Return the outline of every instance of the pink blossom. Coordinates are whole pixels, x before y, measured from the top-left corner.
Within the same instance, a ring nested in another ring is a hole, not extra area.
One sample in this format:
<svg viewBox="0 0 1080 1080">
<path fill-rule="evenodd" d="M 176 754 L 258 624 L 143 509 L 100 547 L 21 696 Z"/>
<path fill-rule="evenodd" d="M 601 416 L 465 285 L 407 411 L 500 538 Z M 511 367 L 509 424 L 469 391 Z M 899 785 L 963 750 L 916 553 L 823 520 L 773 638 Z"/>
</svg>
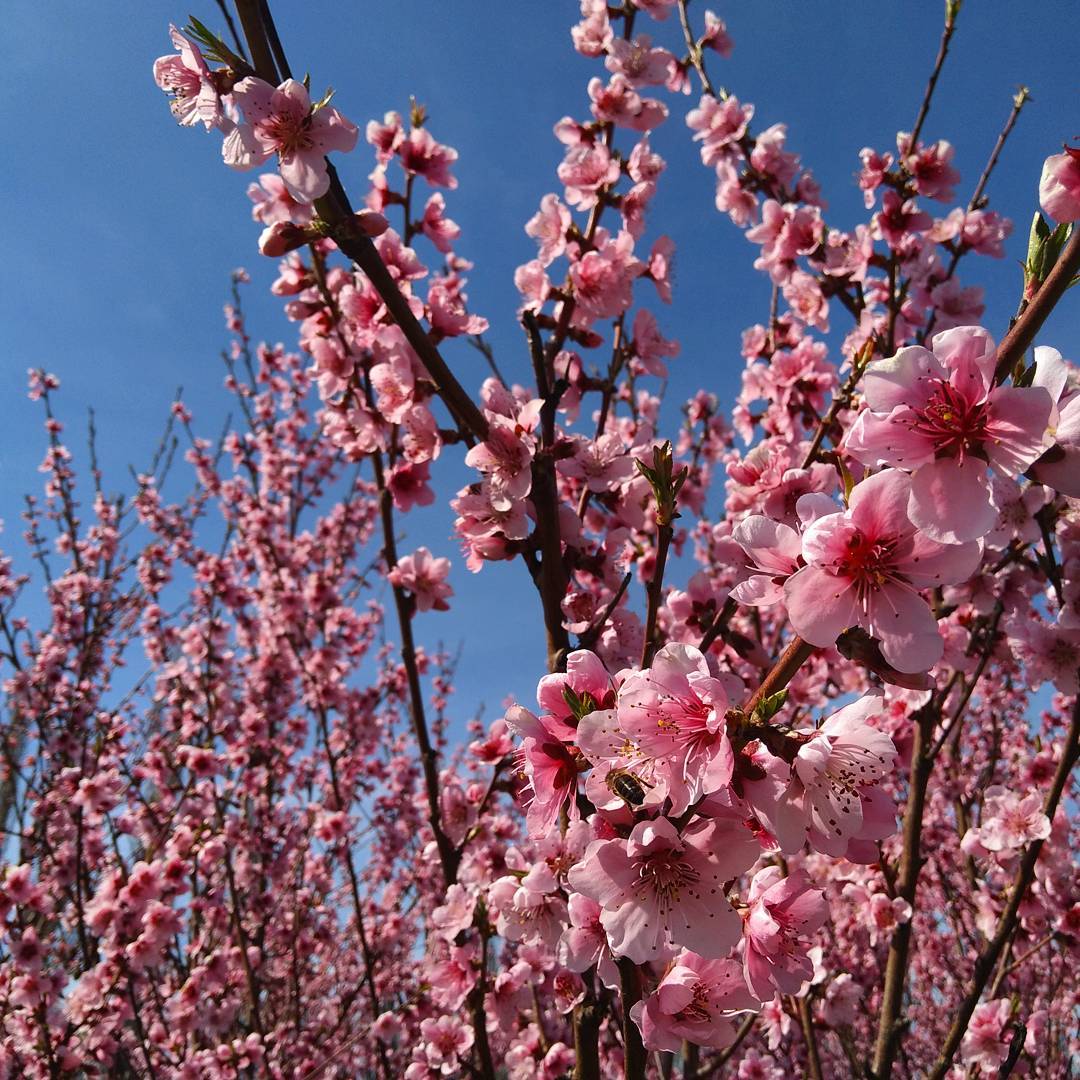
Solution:
<svg viewBox="0 0 1080 1080">
<path fill-rule="evenodd" d="M 382 164 L 386 164 L 392 157 L 405 137 L 404 129 L 401 115 L 395 111 L 390 111 L 385 114 L 382 124 L 375 120 L 369 121 L 366 127 L 365 135 L 366 141 L 375 148 L 378 161 Z"/>
<path fill-rule="evenodd" d="M 660 299 L 666 303 L 670 303 L 672 296 L 672 283 L 673 259 L 675 248 L 674 242 L 670 237 L 660 236 L 654 243 L 651 250 L 647 266 L 648 275 L 656 286 Z"/>
<path fill-rule="evenodd" d="M 552 949 L 557 944 L 567 920 L 566 903 L 559 892 L 556 878 L 546 863 L 537 863 L 522 878 L 507 876 L 497 879 L 488 890 L 489 906 L 496 916 L 497 931 L 508 940 L 544 945 Z"/>
<path fill-rule="evenodd" d="M 653 46 L 651 36 L 642 33 L 630 41 L 620 38 L 612 40 L 605 62 L 608 71 L 624 76 L 631 86 L 663 85 L 668 77 L 668 71 L 675 59 L 668 50 Z"/>
<path fill-rule="evenodd" d="M 770 1001 L 777 992 L 797 995 L 802 984 L 813 976 L 813 965 L 807 954 L 808 944 L 806 938 L 820 928 L 828 917 L 823 891 L 812 888 L 805 874 L 799 870 L 784 878 L 779 867 L 769 865 L 753 876 L 747 900 L 749 907 L 744 917 L 744 970 L 748 987 L 762 1001 Z"/>
<path fill-rule="evenodd" d="M 871 693 L 834 712 L 803 744 L 796 754 L 788 787 L 775 805 L 754 803 L 785 853 L 799 849 L 807 839 L 813 848 L 834 856 L 855 855 L 858 842 L 885 838 L 895 830 L 895 810 L 891 800 L 877 786 L 890 772 L 897 750 L 889 736 L 866 721 L 881 712 L 882 698 Z"/>
<path fill-rule="evenodd" d="M 537 240 L 540 246 L 538 257 L 540 264 L 546 267 L 566 250 L 566 235 L 571 223 L 571 215 L 555 194 L 547 194 L 542 198 L 539 210 L 524 227 L 527 234 Z"/>
<path fill-rule="evenodd" d="M 420 229 L 441 253 L 449 253 L 452 249 L 454 242 L 460 237 L 461 229 L 457 224 L 445 216 L 445 198 L 437 192 L 431 195 L 427 201 L 420 223 Z"/>
<path fill-rule="evenodd" d="M 452 942 L 459 933 L 471 926 L 477 898 L 468 892 L 462 885 L 455 883 L 448 886 L 444 904 L 434 909 L 432 916 L 432 923 L 437 934 L 448 942 Z"/>
<path fill-rule="evenodd" d="M 870 364 L 862 382 L 869 409 L 860 415 L 847 440 L 848 451 L 865 464 L 881 463 L 913 471 L 908 509 L 912 523 L 933 540 L 955 544 L 980 538 L 994 526 L 996 518 L 991 499 L 987 467 L 1014 478 L 1037 460 L 1048 444 L 1047 429 L 1054 403 L 1044 387 L 994 387 L 995 350 L 987 332 L 977 327 L 960 327 L 934 336 L 931 351 L 916 345 L 903 349 L 893 357 Z"/>
<path fill-rule="evenodd" d="M 917 531 L 907 516 L 912 481 L 900 471 L 891 468 L 865 479 L 852 490 L 847 511 L 817 518 L 803 533 L 802 553 L 807 565 L 791 576 L 784 585 L 789 616 L 797 634 L 820 648 L 832 644 L 844 629 L 857 624 L 879 640 L 886 660 L 902 672 L 928 671 L 942 655 L 943 644 L 929 606 L 918 590 L 965 580 L 974 570 L 980 558 L 980 544 L 943 545 Z"/>
<path fill-rule="evenodd" d="M 646 308 L 639 308 L 633 321 L 631 346 L 635 362 L 643 372 L 661 377 L 667 375 L 667 368 L 662 358 L 678 356 L 681 347 L 678 342 L 664 338 L 654 316 Z"/>
<path fill-rule="evenodd" d="M 582 893 L 572 892 L 568 899 L 567 908 L 570 925 L 564 930 L 559 944 L 558 957 L 560 962 L 572 972 L 583 972 L 594 966 L 603 983 L 611 988 L 618 986 L 619 978 L 614 958 L 608 946 L 606 933 L 601 922 L 602 909 L 596 901 Z"/>
<path fill-rule="evenodd" d="M 458 157 L 457 151 L 450 147 L 438 144 L 426 128 L 419 127 L 412 129 L 396 148 L 403 168 L 407 173 L 422 176 L 429 185 L 452 189 L 457 187 L 457 179 L 450 174 L 450 169 Z"/>
<path fill-rule="evenodd" d="M 684 1039 L 695 1045 L 720 1049 L 734 1042 L 736 1030 L 734 1018 L 756 1009 L 757 1004 L 747 989 L 739 962 L 731 959 L 707 959 L 691 951 L 682 951 L 661 980 L 654 992 L 633 1007 L 630 1014 L 638 1026 L 647 1049 L 679 1053 Z"/>
<path fill-rule="evenodd" d="M 726 787 L 732 776 L 734 757 L 726 726 L 728 698 L 724 683 L 711 675 L 706 658 L 693 646 L 671 643 L 657 652 L 651 668 L 629 674 L 618 691 L 617 709 L 620 728 L 647 756 L 655 759 L 657 772 L 665 778 L 674 816 L 683 813 L 695 800 Z"/>
<path fill-rule="evenodd" d="M 580 439 L 573 457 L 560 459 L 557 464 L 558 471 L 563 475 L 584 481 L 588 490 L 596 493 L 614 490 L 636 475 L 634 460 L 626 451 L 621 438 L 612 432 L 594 440 Z"/>
<path fill-rule="evenodd" d="M 918 209 L 915 199 L 904 200 L 898 192 L 890 188 L 884 193 L 881 211 L 874 216 L 872 225 L 875 235 L 886 241 L 890 248 L 897 250 L 910 234 L 927 231 L 932 225 L 932 217 Z"/>
<path fill-rule="evenodd" d="M 300 202 L 294 199 L 282 178 L 277 173 L 268 173 L 260 176 L 257 183 L 253 183 L 248 187 L 247 194 L 253 203 L 252 212 L 253 219 L 269 226 L 279 223 L 289 222 L 299 225 L 309 224 L 314 217 L 314 208 L 310 203 Z"/>
<path fill-rule="evenodd" d="M 616 182 L 620 174 L 618 162 L 613 159 L 604 143 L 580 143 L 569 147 L 563 162 L 559 166 L 557 171 L 559 179 L 565 186 L 565 198 L 569 205 L 581 210 L 591 209 L 598 200 L 601 189 Z"/>
<path fill-rule="evenodd" d="M 407 589 L 411 594 L 419 611 L 439 610 L 444 611 L 449 609 L 448 598 L 453 595 L 453 589 L 446 581 L 450 568 L 450 560 L 446 558 L 434 558 L 426 547 L 419 547 L 415 552 L 399 559 L 396 566 L 389 572 L 388 578 L 395 587 Z"/>
<path fill-rule="evenodd" d="M 154 62 L 153 71 L 155 81 L 159 88 L 171 95 L 170 109 L 179 124 L 190 127 L 201 120 L 207 130 L 223 126 L 224 116 L 220 95 L 211 72 L 199 48 L 174 26 L 170 25 L 170 37 L 180 56 L 169 55 L 160 57 Z"/>
<path fill-rule="evenodd" d="M 694 139 L 702 142 L 701 153 L 703 164 L 710 166 L 714 165 L 730 152 L 729 148 L 743 138 L 754 113 L 754 106 L 749 104 L 744 106 L 732 95 L 721 101 L 709 95 L 704 95 L 697 107 L 688 113 L 686 123 L 695 132 Z"/>
<path fill-rule="evenodd" d="M 1080 220 L 1080 148 L 1065 148 L 1063 153 L 1048 157 L 1044 164 L 1039 187 L 1040 204 L 1047 215 L 1057 222 L 1072 222 Z"/>
<path fill-rule="evenodd" d="M 897 138 L 898 150 L 904 165 L 914 182 L 916 191 L 923 196 L 945 202 L 953 198 L 955 184 L 960 180 L 960 174 L 951 164 L 955 151 L 952 145 L 943 139 L 929 145 L 920 143 L 913 151 L 910 147 L 910 136 L 902 132 Z"/>
<path fill-rule="evenodd" d="M 1030 468 L 1029 475 L 1065 495 L 1080 499 L 1080 391 L 1073 384 L 1073 367 L 1064 360 L 1058 350 L 1038 345 L 1034 350 L 1036 371 L 1032 385 L 1044 387 L 1056 404 L 1057 412 L 1056 424 L 1052 422 L 1053 445 Z"/>
<path fill-rule="evenodd" d="M 522 706 L 514 705 L 507 711 L 505 719 L 508 726 L 522 741 L 519 759 L 519 770 L 526 780 L 523 796 L 527 806 L 527 823 L 530 836 L 545 838 L 555 826 L 564 807 L 568 810 L 570 820 L 580 817 L 575 796 L 577 789 L 577 762 L 571 750 L 561 741 L 567 725 L 553 717 L 539 718 Z"/>
<path fill-rule="evenodd" d="M 531 465 L 533 453 L 533 441 L 515 421 L 488 411 L 489 431 L 488 438 L 470 449 L 465 458 L 465 464 L 486 475 L 491 504 L 497 511 L 509 510 L 512 504 L 530 493 L 532 482 Z"/>
<path fill-rule="evenodd" d="M 423 1051 L 427 1064 L 448 1077 L 459 1073 L 460 1060 L 469 1052 L 474 1040 L 474 1034 L 471 1027 L 463 1023 L 460 1017 L 445 1015 L 435 1018 L 427 1017 L 420 1022 L 420 1035 L 424 1042 Z"/>
<path fill-rule="evenodd" d="M 681 836 L 667 818 L 637 823 L 628 839 L 597 840 L 590 844 L 583 860 L 569 871 L 570 887 L 597 901 L 604 910 L 601 917 L 613 953 L 641 964 L 665 956 L 673 946 L 693 947 L 704 957 L 716 959 L 726 956 L 740 937 L 740 920 L 723 893 L 723 885 L 753 864 L 760 849 L 749 832 L 736 825 L 710 820 L 690 824 Z"/>
<path fill-rule="evenodd" d="M 246 170 L 261 164 L 277 153 L 281 177 L 293 198 L 301 202 L 312 202 L 330 189 L 325 157 L 331 151 L 350 152 L 356 145 L 358 129 L 329 104 L 314 109 L 307 90 L 302 83 L 289 79 L 276 88 L 256 77 L 246 77 L 233 88 L 233 98 L 243 112 L 246 122 L 238 125 L 228 134 L 223 145 L 223 158 L 231 168 Z"/>
<path fill-rule="evenodd" d="M 700 44 L 713 50 L 725 58 L 729 58 L 733 50 L 733 42 L 728 33 L 724 21 L 707 8 L 704 15 L 705 29 L 700 39 Z"/>
<path fill-rule="evenodd" d="M 986 790 L 981 825 L 968 830 L 963 839 L 964 851 L 975 854 L 1008 854 L 1025 847 L 1033 841 L 1047 839 L 1051 832 L 1051 822 L 1044 812 L 1040 795 L 1034 791 L 1022 796 L 999 785 L 994 785 Z"/>
<path fill-rule="evenodd" d="M 595 249 L 587 252 L 570 267 L 570 276 L 578 312 L 589 319 L 612 318 L 626 311 L 631 306 L 633 282 L 645 269 L 642 263 L 633 256 L 634 239 L 627 231 L 621 231 L 615 239 L 608 237 Z"/>
<path fill-rule="evenodd" d="M 995 1075 L 1007 1057 L 1012 1035 L 1009 1025 L 1013 1007 L 1010 999 L 1002 998 L 978 1004 L 971 1017 L 967 1031 L 960 1045 L 960 1058 L 966 1066 L 977 1068 L 983 1076 Z"/>
<path fill-rule="evenodd" d="M 873 207 L 875 199 L 875 192 L 884 180 L 885 175 L 892 164 L 893 159 L 891 154 L 887 153 L 880 155 L 872 148 L 864 147 L 859 154 L 862 165 L 858 178 L 859 187 L 864 191 L 864 199 L 867 210 Z"/>
<path fill-rule="evenodd" d="M 434 492 L 429 483 L 430 477 L 430 467 L 427 461 L 416 463 L 404 462 L 396 465 L 391 469 L 387 477 L 387 485 L 396 509 L 404 513 L 409 511 L 415 506 L 427 506 L 433 504 L 435 497 Z"/>
</svg>

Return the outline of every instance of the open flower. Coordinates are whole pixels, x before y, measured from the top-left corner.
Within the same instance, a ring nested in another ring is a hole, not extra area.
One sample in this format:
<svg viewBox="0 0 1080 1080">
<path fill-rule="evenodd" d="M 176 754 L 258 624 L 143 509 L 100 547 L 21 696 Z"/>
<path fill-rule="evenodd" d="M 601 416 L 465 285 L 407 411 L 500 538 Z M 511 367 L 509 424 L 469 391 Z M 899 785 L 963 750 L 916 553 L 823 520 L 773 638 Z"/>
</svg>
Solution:
<svg viewBox="0 0 1080 1080">
<path fill-rule="evenodd" d="M 630 1014 L 641 1031 L 644 1044 L 650 1050 L 680 1052 L 684 1038 L 695 1045 L 720 1049 L 733 1043 L 736 1032 L 733 1017 L 756 1010 L 757 1004 L 747 989 L 740 966 L 735 959 L 710 960 L 684 950 L 650 996 L 633 1007 Z"/>
<path fill-rule="evenodd" d="M 355 147 L 358 129 L 330 105 L 313 108 L 307 89 L 302 83 L 289 78 L 277 88 L 256 77 L 247 77 L 233 87 L 233 98 L 243 112 L 246 122 L 238 125 L 227 136 L 223 145 L 223 156 L 226 164 L 235 169 L 246 170 L 261 164 L 277 153 L 280 173 L 292 197 L 303 202 L 311 202 L 327 193 L 330 183 L 324 156 L 332 151 L 349 152 Z"/>
<path fill-rule="evenodd" d="M 812 888 L 805 874 L 800 870 L 785 878 L 779 867 L 769 865 L 753 876 L 748 897 L 749 908 L 744 918 L 744 969 L 748 986 L 761 1001 L 771 1001 L 776 992 L 796 994 L 804 982 L 812 978 L 814 967 L 808 953 L 809 946 L 806 937 L 820 928 L 828 916 L 823 891 Z"/>
<path fill-rule="evenodd" d="M 650 669 L 631 673 L 619 689 L 617 708 L 620 728 L 641 751 L 655 760 L 656 770 L 666 779 L 672 814 L 679 815 L 701 796 L 721 790 L 731 779 L 734 762 L 733 750 L 727 735 L 725 715 L 729 704 L 724 683 L 711 675 L 704 655 L 696 647 L 673 643 L 659 650 Z"/>
<path fill-rule="evenodd" d="M 883 697 L 870 693 L 833 713 L 798 749 L 787 788 L 772 806 L 757 800 L 755 806 L 785 852 L 797 851 L 807 839 L 815 850 L 860 861 L 862 842 L 885 838 L 895 830 L 895 807 L 877 785 L 890 771 L 897 752 L 890 737 L 867 722 L 869 717 L 881 712 Z"/>
<path fill-rule="evenodd" d="M 902 672 L 927 672 L 942 656 L 943 643 L 929 607 L 918 590 L 967 580 L 978 564 L 982 547 L 976 542 L 955 545 L 936 542 L 915 528 L 908 516 L 913 480 L 897 469 L 887 469 L 861 482 L 852 490 L 847 511 L 817 518 L 803 534 L 803 556 L 807 565 L 788 578 L 784 586 L 789 616 L 797 633 L 813 645 L 830 646 L 844 629 L 857 624 L 880 641 L 885 660 Z"/>
<path fill-rule="evenodd" d="M 737 823 L 712 819 L 694 824 L 680 835 L 669 819 L 661 818 L 637 823 L 628 839 L 597 840 L 590 844 L 583 860 L 572 868 L 568 876 L 570 887 L 597 901 L 604 910 L 600 917 L 613 953 L 641 963 L 666 957 L 674 945 L 692 948 L 705 958 L 720 959 L 740 940 L 741 921 L 723 893 L 724 884 L 750 867 L 761 851 L 750 832 Z"/>
<path fill-rule="evenodd" d="M 968 326 L 946 331 L 933 337 L 933 351 L 917 346 L 906 348 L 890 358 L 869 364 L 864 379 L 864 396 L 870 410 L 861 413 L 847 439 L 847 451 L 866 465 L 884 464 L 913 472 L 908 511 L 912 522 L 930 538 L 945 543 L 960 543 L 981 538 L 995 526 L 998 517 L 992 502 L 988 468 L 1013 478 L 1033 464 L 1049 445 L 1048 428 L 1054 404 L 1045 387 L 994 387 L 993 380 L 996 358 L 993 342 L 984 329 Z"/>
</svg>

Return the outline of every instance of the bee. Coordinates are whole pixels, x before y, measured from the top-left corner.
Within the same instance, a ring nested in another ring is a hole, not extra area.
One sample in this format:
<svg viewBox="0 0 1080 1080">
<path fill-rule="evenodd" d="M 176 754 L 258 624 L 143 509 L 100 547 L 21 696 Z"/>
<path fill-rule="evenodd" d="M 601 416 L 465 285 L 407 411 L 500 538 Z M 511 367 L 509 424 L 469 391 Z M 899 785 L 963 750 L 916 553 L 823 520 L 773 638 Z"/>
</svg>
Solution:
<svg viewBox="0 0 1080 1080">
<path fill-rule="evenodd" d="M 624 768 L 610 771 L 606 778 L 607 785 L 611 791 L 629 805 L 634 807 L 639 806 L 644 802 L 646 795 L 645 789 L 653 786 Z"/>
</svg>

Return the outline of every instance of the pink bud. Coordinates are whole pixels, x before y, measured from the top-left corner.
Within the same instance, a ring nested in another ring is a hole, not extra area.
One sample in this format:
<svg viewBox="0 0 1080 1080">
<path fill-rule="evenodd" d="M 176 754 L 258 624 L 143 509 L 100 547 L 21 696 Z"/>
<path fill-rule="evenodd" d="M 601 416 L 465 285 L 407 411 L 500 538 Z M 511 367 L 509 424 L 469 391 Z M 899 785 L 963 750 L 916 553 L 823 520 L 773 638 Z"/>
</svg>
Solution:
<svg viewBox="0 0 1080 1080">
<path fill-rule="evenodd" d="M 389 227 L 389 222 L 382 214 L 369 210 L 362 210 L 355 213 L 354 217 L 358 230 L 365 236 L 372 238 L 379 236 L 386 232 Z"/>
<path fill-rule="evenodd" d="M 1045 161 L 1039 187 L 1040 204 L 1047 215 L 1060 223 L 1080 220 L 1080 148 L 1066 148 L 1063 153 L 1048 157 Z"/>
<path fill-rule="evenodd" d="M 308 243 L 308 236 L 305 230 L 291 222 L 285 221 L 275 223 L 262 231 L 259 240 L 259 249 L 261 254 L 270 257 L 279 257 Z"/>
</svg>

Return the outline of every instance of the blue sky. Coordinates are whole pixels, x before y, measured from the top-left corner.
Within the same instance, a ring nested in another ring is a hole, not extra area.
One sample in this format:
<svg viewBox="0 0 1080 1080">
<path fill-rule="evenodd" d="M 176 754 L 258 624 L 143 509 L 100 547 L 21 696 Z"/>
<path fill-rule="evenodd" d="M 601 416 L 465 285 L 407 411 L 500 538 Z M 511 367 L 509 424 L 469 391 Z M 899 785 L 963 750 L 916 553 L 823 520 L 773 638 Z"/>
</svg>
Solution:
<svg viewBox="0 0 1080 1080">
<path fill-rule="evenodd" d="M 0 314 L 5 331 L 0 360 L 0 517 L 7 523 L 0 545 L 21 559 L 21 493 L 37 489 L 42 446 L 38 412 L 23 399 L 26 368 L 41 365 L 62 377 L 61 413 L 76 451 L 88 404 L 96 408 L 102 463 L 114 489 L 125 487 L 128 467 L 148 462 L 178 384 L 204 433 L 215 435 L 227 408 L 219 354 L 226 337 L 221 316 L 231 269 L 243 264 L 254 277 L 244 296 L 254 336 L 291 344 L 296 334 L 267 290 L 275 264 L 258 256 L 245 190 L 250 178 L 221 166 L 218 135 L 177 128 L 149 75 L 153 58 L 170 50 L 166 26 L 193 13 L 214 28 L 222 22 L 211 0 L 99 2 L 92 18 L 76 18 L 38 0 L 7 0 L 0 114 L 8 166 L 0 172 L 8 253 Z M 458 190 L 447 193 L 449 215 L 464 228 L 459 251 L 476 262 L 469 289 L 472 309 L 492 320 L 490 339 L 507 376 L 525 381 L 528 362 L 514 315 L 518 299 L 511 275 L 536 249 L 521 229 L 554 179 L 561 152 L 550 128 L 563 115 L 587 116 L 586 82 L 601 66 L 573 54 L 568 38 L 577 0 L 399 0 L 346 4 L 329 0 L 278 0 L 275 13 L 294 72 L 310 71 L 315 92 L 333 84 L 338 108 L 359 125 L 391 108 L 405 112 L 410 94 L 428 106 L 432 133 L 459 150 Z M 853 179 L 862 145 L 891 150 L 896 130 L 910 128 L 937 45 L 943 6 L 940 0 L 734 4 L 711 0 L 736 42 L 731 61 L 709 55 L 713 78 L 756 107 L 755 128 L 786 121 L 790 144 L 814 170 L 830 203 L 829 223 L 848 228 L 865 213 Z M 1080 5 L 1064 0 L 1020 6 L 1004 0 L 967 3 L 924 135 L 953 141 L 963 179 L 956 198 L 966 201 L 1021 82 L 1033 93 L 990 187 L 991 205 L 1017 222 L 1004 260 L 966 260 L 963 281 L 987 286 L 987 324 L 999 337 L 1017 301 L 1022 260 L 1042 159 L 1080 131 L 1075 43 L 1080 40 Z M 669 417 L 702 384 L 730 404 L 739 383 L 739 331 L 767 314 L 768 284 L 751 267 L 753 249 L 712 206 L 713 184 L 677 111 L 652 141 L 669 163 L 654 204 L 650 236 L 665 230 L 678 247 L 675 303 L 658 313 L 663 330 L 683 343 L 669 386 Z M 543 626 L 522 565 L 492 565 L 473 581 L 459 561 L 445 498 L 433 508 L 408 517 L 406 551 L 420 543 L 455 558 L 456 603 L 450 614 L 419 617 L 420 640 L 464 644 L 455 711 L 459 716 L 484 700 L 491 714 L 509 691 L 528 699 L 544 664 Z M 1070 296 L 1040 338 L 1077 360 L 1080 304 Z M 480 357 L 461 342 L 445 351 L 466 386 L 477 386 L 487 372 Z M 338 164 L 349 191 L 360 193 L 373 161 L 364 147 Z M 443 496 L 464 482 L 464 468 L 441 461 Z M 675 20 L 659 27 L 640 22 L 661 44 L 673 42 Z"/>
</svg>

